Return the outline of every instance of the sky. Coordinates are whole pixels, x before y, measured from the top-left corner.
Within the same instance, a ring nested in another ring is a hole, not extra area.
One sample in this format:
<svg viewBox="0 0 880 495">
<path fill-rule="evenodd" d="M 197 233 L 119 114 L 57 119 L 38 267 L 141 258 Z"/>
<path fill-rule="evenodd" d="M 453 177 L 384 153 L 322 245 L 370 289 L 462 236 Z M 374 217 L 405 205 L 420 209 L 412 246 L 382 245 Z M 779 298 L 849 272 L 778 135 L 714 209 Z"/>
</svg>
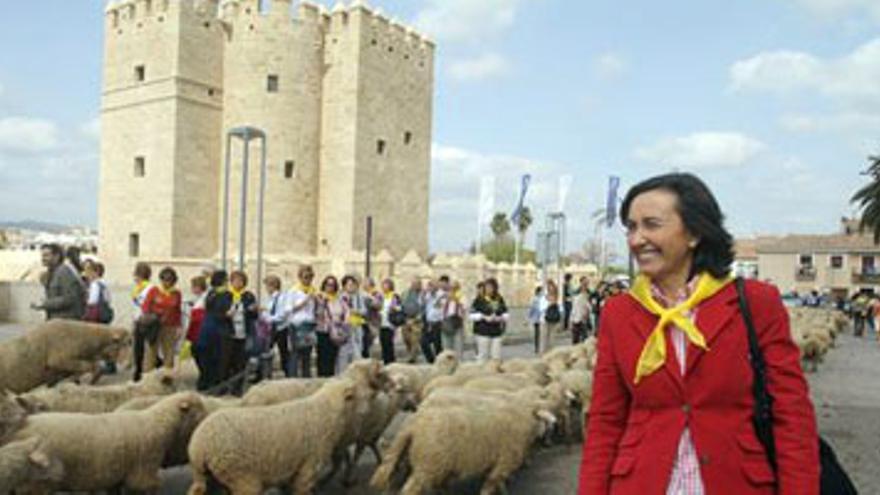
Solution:
<svg viewBox="0 0 880 495">
<path fill-rule="evenodd" d="M 874 0 L 669 0 L 661 2 L 624 2 L 607 0 L 369 0 L 370 5 L 428 34 L 437 44 L 430 221 L 431 251 L 462 251 L 476 238 L 480 181 L 485 176 L 496 177 L 495 211 L 511 212 L 515 206 L 521 174 L 532 174 L 532 186 L 526 199 L 537 219 L 525 242 L 531 245 L 548 212 L 558 209 L 560 176 L 573 178 L 565 203 L 569 251 L 600 234 L 592 214 L 604 206 L 609 175 L 621 177 L 621 194 L 638 181 L 673 170 L 697 173 L 710 186 L 726 214 L 728 227 L 736 236 L 836 231 L 840 217 L 855 213 L 848 200 L 863 181 L 867 155 L 880 152 L 880 3 Z M 5 204 L 0 220 L 34 219 L 96 226 L 97 210 L 100 78 L 103 16 L 103 0 L 48 0 L 41 2 L 9 2 L 0 21 L 0 149 L 0 196 Z M 616 245 L 622 245 L 619 224 L 603 233 Z"/>
</svg>

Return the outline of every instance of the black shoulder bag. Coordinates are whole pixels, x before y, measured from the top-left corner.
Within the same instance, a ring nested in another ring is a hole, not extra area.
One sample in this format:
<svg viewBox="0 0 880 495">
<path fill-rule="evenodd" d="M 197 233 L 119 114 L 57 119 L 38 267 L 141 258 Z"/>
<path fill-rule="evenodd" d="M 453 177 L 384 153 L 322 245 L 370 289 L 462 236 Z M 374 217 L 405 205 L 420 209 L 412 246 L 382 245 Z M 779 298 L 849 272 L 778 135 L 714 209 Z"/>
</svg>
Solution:
<svg viewBox="0 0 880 495">
<path fill-rule="evenodd" d="M 748 332 L 750 360 L 754 375 L 753 392 L 755 402 L 753 420 L 756 435 L 765 449 L 770 464 L 775 472 L 777 468 L 775 446 L 773 432 L 772 398 L 767 389 L 766 363 L 760 350 L 756 331 L 745 293 L 745 283 L 741 277 L 737 277 L 736 284 L 740 309 Z M 857 495 L 857 490 L 849 477 L 839 462 L 832 448 L 821 436 L 819 442 L 820 464 L 820 494 L 825 495 Z"/>
</svg>

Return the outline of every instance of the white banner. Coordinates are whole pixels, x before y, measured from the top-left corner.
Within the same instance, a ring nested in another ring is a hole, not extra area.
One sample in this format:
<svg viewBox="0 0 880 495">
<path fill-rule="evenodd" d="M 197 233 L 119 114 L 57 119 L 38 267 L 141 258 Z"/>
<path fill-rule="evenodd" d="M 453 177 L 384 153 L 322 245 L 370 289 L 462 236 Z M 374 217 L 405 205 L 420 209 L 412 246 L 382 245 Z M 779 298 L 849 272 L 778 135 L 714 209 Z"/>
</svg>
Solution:
<svg viewBox="0 0 880 495">
<path fill-rule="evenodd" d="M 564 175 L 559 177 L 559 182 L 557 212 L 564 212 L 565 205 L 567 198 L 569 192 L 572 184 L 573 178 L 571 175 Z"/>
<path fill-rule="evenodd" d="M 482 243 L 482 235 L 483 225 L 490 223 L 494 213 L 495 203 L 495 176 L 484 176 L 481 181 L 478 217 L 477 244 L 479 247 Z"/>
</svg>

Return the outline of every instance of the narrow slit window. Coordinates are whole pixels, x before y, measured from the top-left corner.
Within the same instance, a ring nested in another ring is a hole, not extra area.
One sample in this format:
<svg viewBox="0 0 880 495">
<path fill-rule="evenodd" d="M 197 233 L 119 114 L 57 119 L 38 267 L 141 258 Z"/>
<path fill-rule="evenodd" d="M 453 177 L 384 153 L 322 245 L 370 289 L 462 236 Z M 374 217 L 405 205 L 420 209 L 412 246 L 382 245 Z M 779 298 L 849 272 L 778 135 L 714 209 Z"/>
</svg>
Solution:
<svg viewBox="0 0 880 495">
<path fill-rule="evenodd" d="M 145 157 L 141 156 L 137 156 L 134 160 L 134 177 L 145 177 Z"/>
<path fill-rule="evenodd" d="M 412 132 L 408 131 L 407 130 L 404 134 L 404 143 L 405 145 L 409 145 L 412 141 L 412 136 L 413 138 Z"/>
<path fill-rule="evenodd" d="M 139 257 L 139 243 L 140 239 L 138 233 L 130 233 L 129 238 L 129 257 Z"/>
<path fill-rule="evenodd" d="M 386 148 L 386 144 L 385 140 L 379 139 L 377 142 L 377 154 L 382 155 L 384 155 Z"/>
<path fill-rule="evenodd" d="M 277 75 L 269 75 L 267 78 L 267 91 L 271 93 L 277 93 L 279 89 L 279 79 Z"/>
<path fill-rule="evenodd" d="M 284 176 L 287 180 L 293 178 L 295 170 L 295 163 L 292 159 L 284 162 Z"/>
<path fill-rule="evenodd" d="M 145 81 L 146 70 L 144 65 L 139 65 L 134 68 L 136 82 L 141 82 Z"/>
</svg>

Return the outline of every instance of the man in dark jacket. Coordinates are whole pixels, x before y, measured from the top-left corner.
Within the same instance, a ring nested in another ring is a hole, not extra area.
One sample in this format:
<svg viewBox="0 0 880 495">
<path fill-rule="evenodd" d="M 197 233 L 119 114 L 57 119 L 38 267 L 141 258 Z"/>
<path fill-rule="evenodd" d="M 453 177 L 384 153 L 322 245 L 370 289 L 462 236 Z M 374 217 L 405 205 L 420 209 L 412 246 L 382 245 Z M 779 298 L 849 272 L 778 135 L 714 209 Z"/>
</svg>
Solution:
<svg viewBox="0 0 880 495">
<path fill-rule="evenodd" d="M 45 298 L 41 304 L 32 304 L 33 309 L 45 311 L 47 320 L 56 319 L 67 319 L 80 320 L 85 313 L 86 293 L 84 284 L 79 274 L 70 266 L 64 263 L 64 255 L 62 247 L 57 244 L 53 243 L 41 245 L 41 251 L 42 263 L 47 269 L 44 280 Z"/>
</svg>

